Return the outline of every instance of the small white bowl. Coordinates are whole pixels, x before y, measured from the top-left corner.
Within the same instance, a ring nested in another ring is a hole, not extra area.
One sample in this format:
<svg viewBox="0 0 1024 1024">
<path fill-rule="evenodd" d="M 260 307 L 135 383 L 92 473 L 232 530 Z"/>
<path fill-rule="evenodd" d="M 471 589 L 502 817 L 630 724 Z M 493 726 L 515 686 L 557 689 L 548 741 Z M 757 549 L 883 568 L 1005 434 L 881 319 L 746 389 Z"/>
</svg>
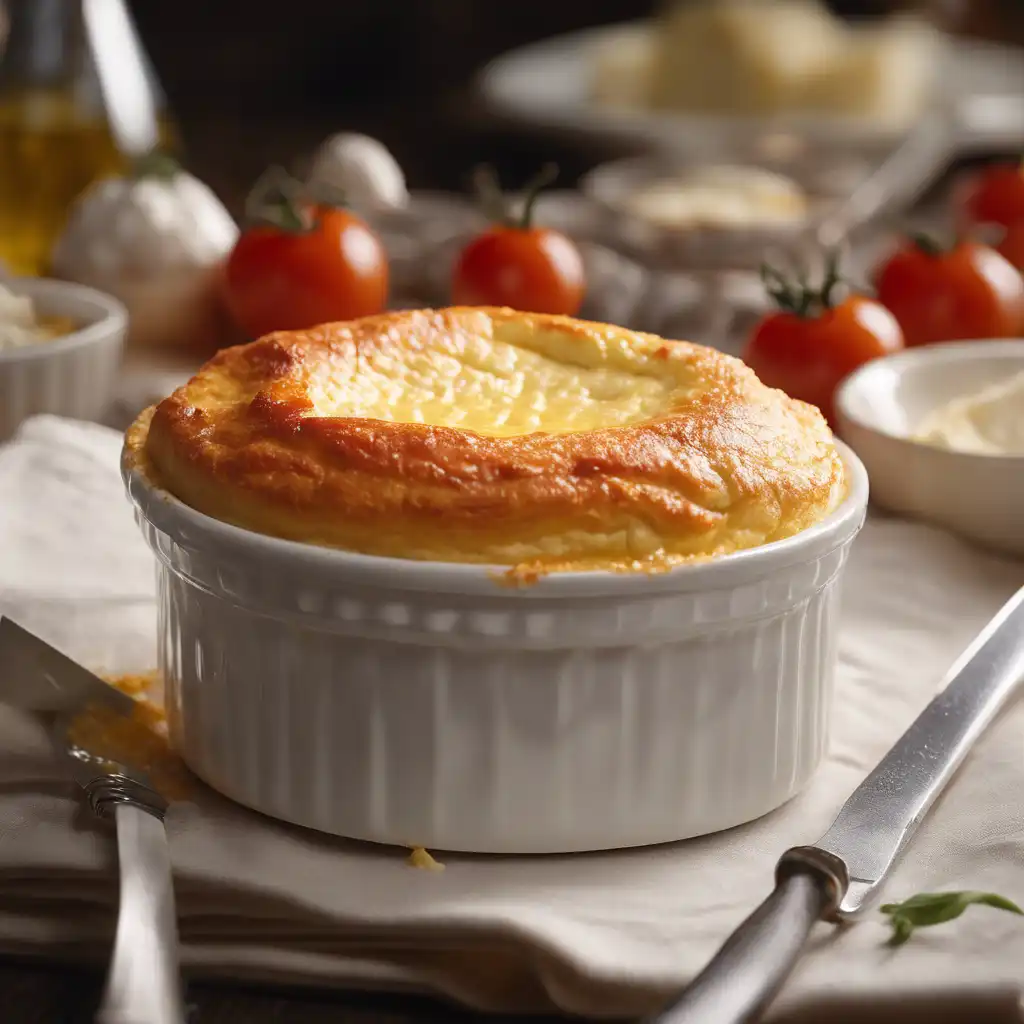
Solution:
<svg viewBox="0 0 1024 1024">
<path fill-rule="evenodd" d="M 912 349 L 868 363 L 845 380 L 836 394 L 839 433 L 858 454 L 868 470 L 873 500 L 888 510 L 934 523 L 986 547 L 1024 556 L 1024 457 L 955 452 L 913 440 L 924 417 L 950 400 L 969 394 L 1024 371 L 1024 340 L 998 340 L 940 344 Z"/>
<path fill-rule="evenodd" d="M 552 853 L 638 846 L 710 833 L 759 817 L 788 800 L 808 783 L 827 749 L 841 573 L 867 507 L 867 476 L 855 455 L 842 448 L 850 485 L 844 503 L 820 523 L 789 539 L 661 574 L 558 573 L 519 590 L 500 583 L 488 567 L 373 557 L 291 542 L 244 530 L 205 516 L 154 485 L 127 452 L 122 470 L 141 530 L 158 559 L 159 649 L 172 741 L 194 772 L 226 796 L 277 818 L 354 839 L 484 853 Z"/>
<path fill-rule="evenodd" d="M 0 352 L 0 442 L 12 436 L 21 422 L 33 415 L 46 413 L 86 420 L 99 420 L 111 402 L 121 361 L 127 322 L 127 311 L 117 299 L 91 288 L 53 279 L 13 278 L 0 281 L 10 291 L 33 298 L 38 315 L 70 318 L 79 328 L 54 340 Z"/>
</svg>

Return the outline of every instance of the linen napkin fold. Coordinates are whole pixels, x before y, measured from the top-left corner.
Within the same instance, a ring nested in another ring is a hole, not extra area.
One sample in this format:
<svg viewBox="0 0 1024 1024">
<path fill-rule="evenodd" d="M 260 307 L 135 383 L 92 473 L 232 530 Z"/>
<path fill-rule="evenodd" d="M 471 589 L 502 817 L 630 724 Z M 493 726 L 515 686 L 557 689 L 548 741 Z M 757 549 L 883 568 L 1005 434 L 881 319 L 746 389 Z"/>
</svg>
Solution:
<svg viewBox="0 0 1024 1024">
<path fill-rule="evenodd" d="M 856 542 L 845 585 L 833 736 L 829 756 L 806 793 L 764 819 L 719 835 L 643 850 L 553 857 L 492 857 L 438 854 L 443 872 L 412 869 L 401 851 L 348 842 L 274 822 L 201 789 L 196 802 L 174 806 L 168 818 L 185 965 L 199 973 L 310 984 L 427 988 L 484 1009 L 524 1013 L 558 1009 L 600 1018 L 649 1014 L 688 980 L 771 887 L 774 861 L 785 847 L 817 839 L 851 791 L 930 698 L 953 659 L 1024 578 L 1024 565 L 977 551 L 932 528 L 874 517 Z M 0 451 L 0 612 L 14 617 L 93 668 L 126 671 L 151 668 L 156 647 L 152 558 L 137 532 L 117 472 L 120 437 L 105 428 L 39 417 Z M 1024 922 L 1013 915 L 974 907 L 956 922 L 918 932 L 898 950 L 884 946 L 889 931 L 880 913 L 841 931 L 822 927 L 771 1014 L 777 1021 L 846 1020 L 848 1014 L 898 1007 L 901 1019 L 1017 1020 L 1018 993 L 1024 986 Z M 110 832 L 84 812 L 30 717 L 0 708 L 0 947 L 105 957 L 112 934 L 117 865 Z M 924 890 L 983 889 L 1024 902 L 1024 704 L 1017 703 L 985 735 L 902 859 L 884 891 L 894 901 Z"/>
</svg>

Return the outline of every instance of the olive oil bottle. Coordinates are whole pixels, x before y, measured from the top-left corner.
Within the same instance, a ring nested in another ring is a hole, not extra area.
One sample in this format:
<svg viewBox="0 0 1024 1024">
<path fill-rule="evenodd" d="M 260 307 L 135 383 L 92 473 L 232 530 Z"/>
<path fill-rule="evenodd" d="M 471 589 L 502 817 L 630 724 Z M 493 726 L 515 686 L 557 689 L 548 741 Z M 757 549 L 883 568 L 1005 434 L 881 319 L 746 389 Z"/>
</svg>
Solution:
<svg viewBox="0 0 1024 1024">
<path fill-rule="evenodd" d="M 0 264 L 7 273 L 29 275 L 46 274 L 52 245 L 63 226 L 71 203 L 96 178 L 125 171 L 127 163 L 118 151 L 107 123 L 99 84 L 83 31 L 81 0 L 0 0 Z M 160 89 L 150 74 L 160 108 L 161 135 L 168 148 L 175 149 L 176 134 Z"/>
</svg>

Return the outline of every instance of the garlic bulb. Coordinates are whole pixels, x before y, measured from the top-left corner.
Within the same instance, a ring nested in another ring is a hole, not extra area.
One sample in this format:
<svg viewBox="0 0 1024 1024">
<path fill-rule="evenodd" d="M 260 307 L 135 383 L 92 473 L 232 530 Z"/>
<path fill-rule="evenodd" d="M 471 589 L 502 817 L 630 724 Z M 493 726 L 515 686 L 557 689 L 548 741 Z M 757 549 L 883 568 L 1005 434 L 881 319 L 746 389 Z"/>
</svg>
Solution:
<svg viewBox="0 0 1024 1024">
<path fill-rule="evenodd" d="M 120 298 L 129 308 L 129 344 L 148 346 L 193 345 L 209 348 L 222 344 L 223 323 L 216 292 L 216 278 L 221 263 L 237 241 L 239 229 L 225 207 L 209 187 L 165 157 L 155 155 L 143 160 L 132 175 L 97 180 L 73 204 L 65 227 L 52 252 L 52 269 L 57 276 L 96 287 Z"/>
<path fill-rule="evenodd" d="M 329 137 L 316 151 L 308 177 L 308 184 L 313 187 L 322 186 L 339 193 L 343 199 L 357 209 L 402 208 L 408 203 L 408 192 L 403 171 L 389 150 L 377 140 L 365 135 L 353 133 L 341 133 Z"/>
<path fill-rule="evenodd" d="M 73 204 L 66 226 L 55 246 L 52 257 L 53 270 L 60 275 L 120 295 L 121 285 L 174 270 L 206 267 L 221 260 L 230 251 L 238 237 L 238 228 L 225 207 L 207 185 L 178 167 L 164 163 L 160 171 L 141 169 L 135 176 L 100 179 L 88 188 Z"/>
</svg>

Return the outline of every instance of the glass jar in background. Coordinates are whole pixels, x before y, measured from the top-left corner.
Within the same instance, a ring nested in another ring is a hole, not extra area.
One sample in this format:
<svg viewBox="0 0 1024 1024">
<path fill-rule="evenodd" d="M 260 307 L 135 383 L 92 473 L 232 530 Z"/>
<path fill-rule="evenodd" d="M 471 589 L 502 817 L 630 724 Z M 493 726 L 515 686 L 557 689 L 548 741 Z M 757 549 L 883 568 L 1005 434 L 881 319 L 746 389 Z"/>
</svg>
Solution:
<svg viewBox="0 0 1024 1024">
<path fill-rule="evenodd" d="M 0 0 L 0 263 L 7 272 L 24 275 L 47 274 L 51 247 L 62 228 L 71 202 L 97 177 L 126 172 L 127 162 L 118 151 L 107 123 L 99 83 L 83 30 L 81 0 Z M 152 70 L 148 68 L 159 105 L 162 143 L 174 150 L 177 135 Z"/>
</svg>

